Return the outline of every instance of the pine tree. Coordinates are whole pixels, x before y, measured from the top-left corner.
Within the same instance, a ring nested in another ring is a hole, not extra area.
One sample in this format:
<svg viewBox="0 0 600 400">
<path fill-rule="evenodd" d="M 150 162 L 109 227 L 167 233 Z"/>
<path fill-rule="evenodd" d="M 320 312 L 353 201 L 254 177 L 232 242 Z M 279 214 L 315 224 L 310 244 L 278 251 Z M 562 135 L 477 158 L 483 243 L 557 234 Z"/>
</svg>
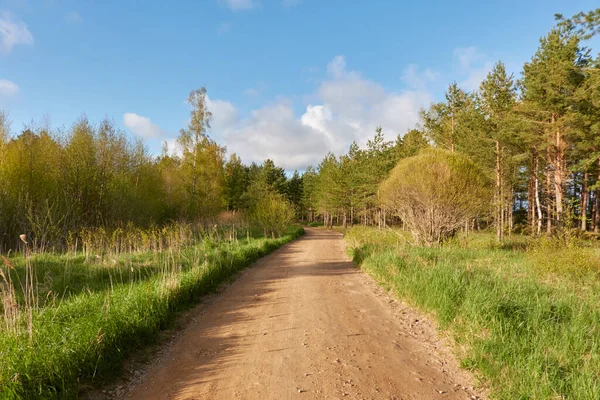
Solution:
<svg viewBox="0 0 600 400">
<path fill-rule="evenodd" d="M 565 117 L 573 102 L 573 95 L 583 81 L 582 67 L 588 63 L 588 57 L 579 46 L 579 39 L 571 30 L 562 28 L 554 28 L 548 35 L 540 40 L 540 46 L 532 60 L 524 65 L 522 85 L 523 99 L 527 105 L 532 119 L 543 127 L 546 143 L 537 147 L 545 147 L 547 158 L 546 177 L 548 196 L 552 193 L 554 197 L 554 213 L 557 226 L 561 227 L 564 217 L 565 193 L 569 144 L 569 133 L 568 128 L 565 124 Z M 548 229 L 550 229 L 551 214 L 548 206 Z"/>
<path fill-rule="evenodd" d="M 511 142 L 511 115 L 516 103 L 516 90 L 513 77 L 508 75 L 503 63 L 498 62 L 480 85 L 480 100 L 481 108 L 485 118 L 482 122 L 485 126 L 486 135 L 494 144 L 495 166 L 495 200 L 496 210 L 495 215 L 497 236 L 498 240 L 502 240 L 505 227 L 505 221 L 507 205 L 512 209 L 512 196 L 507 198 L 506 193 L 507 189 L 505 167 L 506 153 Z"/>
</svg>

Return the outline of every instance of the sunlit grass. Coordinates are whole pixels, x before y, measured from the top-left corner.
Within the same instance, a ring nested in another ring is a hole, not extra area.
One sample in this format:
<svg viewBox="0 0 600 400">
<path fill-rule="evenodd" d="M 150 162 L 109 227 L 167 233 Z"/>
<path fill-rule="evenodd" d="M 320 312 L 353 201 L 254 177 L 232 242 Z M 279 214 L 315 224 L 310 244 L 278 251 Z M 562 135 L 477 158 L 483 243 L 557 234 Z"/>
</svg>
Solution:
<svg viewBox="0 0 600 400">
<path fill-rule="evenodd" d="M 16 331 L 0 330 L 0 397 L 9 399 L 28 398 L 75 398 L 81 389 L 94 382 L 117 373 L 125 356 L 141 346 L 155 339 L 159 331 L 169 326 L 177 312 L 195 304 L 201 296 L 213 290 L 223 281 L 261 257 L 302 234 L 302 228 L 293 228 L 284 237 L 277 239 L 246 239 L 230 242 L 207 241 L 193 245 L 160 252 L 123 253 L 116 259 L 97 257 L 66 255 L 37 255 L 30 259 L 37 277 L 40 306 L 33 309 L 32 335 L 30 340 L 24 315 L 20 315 Z M 16 257 L 11 260 L 14 266 L 13 275 L 23 274 L 24 257 Z M 17 297 L 23 297 L 17 288 Z"/>
<path fill-rule="evenodd" d="M 457 240 L 439 248 L 427 248 L 392 243 L 395 233 L 360 228 L 348 231 L 347 236 L 355 260 L 382 285 L 419 308 L 434 315 L 443 329 L 453 334 L 464 367 L 475 371 L 492 390 L 493 398 L 512 399 L 552 399 L 556 398 L 587 399 L 600 399 L 600 283 L 597 278 L 599 256 L 593 244 L 569 246 L 518 237 L 511 238 L 499 245 L 491 235 L 481 234 Z"/>
</svg>

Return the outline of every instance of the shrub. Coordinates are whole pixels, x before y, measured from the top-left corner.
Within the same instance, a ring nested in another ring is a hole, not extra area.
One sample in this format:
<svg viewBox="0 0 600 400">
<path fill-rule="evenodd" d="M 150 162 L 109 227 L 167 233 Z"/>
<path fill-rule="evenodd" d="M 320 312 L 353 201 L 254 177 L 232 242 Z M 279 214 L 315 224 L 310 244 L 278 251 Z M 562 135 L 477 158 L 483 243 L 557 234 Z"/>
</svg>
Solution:
<svg viewBox="0 0 600 400">
<path fill-rule="evenodd" d="M 268 190 L 256 201 L 251 217 L 258 226 L 262 227 L 266 237 L 269 231 L 274 238 L 276 232 L 279 237 L 283 234 L 286 228 L 291 224 L 295 217 L 294 207 L 279 194 Z"/>
<path fill-rule="evenodd" d="M 454 235 L 457 229 L 488 210 L 491 203 L 490 180 L 477 165 L 464 155 L 437 149 L 422 151 L 419 155 L 401 160 L 391 173 L 389 178 L 380 185 L 379 193 L 382 203 L 404 221 L 417 243 L 429 246 L 438 244 Z"/>
</svg>

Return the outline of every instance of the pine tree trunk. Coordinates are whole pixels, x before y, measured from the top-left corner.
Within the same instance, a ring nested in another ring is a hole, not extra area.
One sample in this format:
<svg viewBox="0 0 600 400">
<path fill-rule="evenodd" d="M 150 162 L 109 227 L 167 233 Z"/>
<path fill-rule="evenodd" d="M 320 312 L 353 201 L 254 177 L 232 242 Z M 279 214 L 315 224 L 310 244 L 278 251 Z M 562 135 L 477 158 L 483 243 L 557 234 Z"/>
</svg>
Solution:
<svg viewBox="0 0 600 400">
<path fill-rule="evenodd" d="M 347 215 L 345 210 L 344 209 L 343 220 L 343 228 L 346 229 L 347 227 Z"/>
<path fill-rule="evenodd" d="M 595 211 L 593 219 L 594 228 L 593 229 L 594 233 L 600 233 L 600 196 L 599 189 L 594 190 L 595 203 L 594 201 L 595 207 Z M 598 172 L 598 181 L 600 181 L 600 169 Z M 600 167 L 600 158 L 598 161 Z"/>
<path fill-rule="evenodd" d="M 581 198 L 581 230 L 585 232 L 587 229 L 587 217 L 588 199 L 589 195 L 588 186 L 588 172 L 585 172 L 583 178 Z"/>
<path fill-rule="evenodd" d="M 455 122 L 454 111 L 453 112 L 451 122 L 451 136 L 450 141 L 451 139 L 451 152 L 455 152 L 454 135 Z"/>
<path fill-rule="evenodd" d="M 548 146 L 547 150 L 546 171 L 546 201 L 547 223 L 546 229 L 549 236 L 552 232 L 552 215 L 551 192 L 551 183 L 550 168 L 551 158 L 550 149 Z"/>
<path fill-rule="evenodd" d="M 502 208 L 503 201 L 501 187 L 502 187 L 501 174 L 500 146 L 499 141 L 496 141 L 496 146 L 495 150 L 496 154 L 496 188 L 495 192 L 496 214 L 496 230 L 497 240 L 501 242 L 503 235 Z"/>
<path fill-rule="evenodd" d="M 514 189 L 511 185 L 508 201 L 508 206 L 509 204 L 508 211 L 508 233 L 510 237 L 511 235 L 514 227 L 513 214 L 513 210 L 514 206 L 513 202 L 514 196 Z"/>
<path fill-rule="evenodd" d="M 536 151 L 534 162 L 534 187 L 535 205 L 537 212 L 537 233 L 538 237 L 541 233 L 542 223 L 542 211 L 540 199 L 539 194 L 539 178 L 538 174 L 539 166 L 539 159 Z"/>
<path fill-rule="evenodd" d="M 600 196 L 598 192 L 600 191 L 596 190 L 595 193 L 595 203 L 594 201 L 595 207 L 595 211 L 593 221 L 594 228 L 593 229 L 594 233 L 600 233 Z"/>
<path fill-rule="evenodd" d="M 564 151 L 563 140 L 560 128 L 556 128 L 555 143 L 554 176 L 555 205 L 556 207 L 556 224 L 559 229 L 561 227 L 563 216 L 563 194 L 564 189 L 563 185 L 565 173 L 564 170 Z M 553 113 L 552 118 L 552 123 L 556 123 L 556 117 Z"/>
<path fill-rule="evenodd" d="M 527 198 L 528 210 L 528 222 L 530 229 L 532 235 L 535 231 L 536 224 L 535 195 L 535 184 L 536 178 L 533 172 L 533 165 L 530 165 L 530 170 L 528 182 L 528 194 Z M 530 162 L 533 163 L 533 161 Z"/>
</svg>

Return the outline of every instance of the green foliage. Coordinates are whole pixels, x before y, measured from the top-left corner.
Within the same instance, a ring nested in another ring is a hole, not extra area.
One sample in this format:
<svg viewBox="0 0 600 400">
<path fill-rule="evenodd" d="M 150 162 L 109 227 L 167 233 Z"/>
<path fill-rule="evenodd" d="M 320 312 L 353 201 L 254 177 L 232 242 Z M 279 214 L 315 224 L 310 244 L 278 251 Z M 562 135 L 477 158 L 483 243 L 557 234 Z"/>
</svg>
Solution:
<svg viewBox="0 0 600 400">
<path fill-rule="evenodd" d="M 459 88 L 457 83 L 453 82 L 449 87 L 445 95 L 446 101 L 432 104 L 429 110 L 423 110 L 421 116 L 426 135 L 438 147 L 452 151 L 454 151 L 463 144 L 468 137 L 468 129 L 467 124 L 470 108 L 473 104 L 472 96 Z"/>
<path fill-rule="evenodd" d="M 596 340 L 600 335 L 600 287 L 597 280 L 588 274 L 577 278 L 570 275 L 542 275 L 529 258 L 530 252 L 502 247 L 489 235 L 476 238 L 484 246 L 478 247 L 455 245 L 433 248 L 393 244 L 393 234 L 376 231 L 354 233 L 352 228 L 347 234 L 352 253 L 363 269 L 395 294 L 436 317 L 441 328 L 450 332 L 456 342 L 463 367 L 474 370 L 492 390 L 491 397 L 499 399 L 552 398 L 594 399 L 600 398 L 598 379 L 600 373 L 600 349 Z M 573 253 L 566 251 L 565 257 L 555 260 L 560 262 Z M 553 252 L 551 256 L 564 252 L 563 248 Z"/>
<path fill-rule="evenodd" d="M 0 111 L 0 254 L 19 249 L 19 234 L 26 233 L 30 239 L 33 251 L 63 250 L 76 244 L 69 243 L 69 237 L 85 231 L 114 231 L 130 225 L 142 230 L 175 221 L 182 221 L 202 226 L 204 230 L 214 224 L 224 210 L 250 214 L 254 207 L 253 199 L 259 199 L 264 188 L 271 190 L 287 199 L 298 216 L 302 216 L 303 178 L 297 171 L 288 179 L 284 170 L 269 159 L 261 165 L 245 166 L 235 153 L 225 162 L 225 150 L 208 136 L 212 115 L 208 107 L 206 90 L 202 88 L 190 93 L 188 101 L 190 108 L 190 121 L 186 129 L 182 129 L 177 140 L 182 155 L 171 154 L 166 142 L 159 157 L 151 156 L 141 141 L 130 138 L 109 120 L 103 120 L 97 126 L 82 116 L 67 132 L 52 130 L 47 126 L 29 126 L 17 135 L 12 135 L 7 115 Z M 269 229 L 280 233 L 283 225 L 279 222 Z M 283 221 L 289 221 L 286 207 Z"/>
<path fill-rule="evenodd" d="M 177 141 L 182 148 L 183 154 L 180 164 L 180 174 L 185 194 L 184 200 L 187 209 L 185 215 L 189 219 L 214 215 L 222 208 L 222 194 L 224 182 L 224 157 L 225 149 L 208 137 L 206 133 L 210 127 L 212 116 L 207 107 L 206 88 L 201 88 L 190 93 L 188 101 L 191 108 L 189 125 L 187 129 L 182 129 Z"/>
<path fill-rule="evenodd" d="M 412 129 L 403 136 L 398 136 L 396 143 L 396 159 L 400 160 L 400 159 L 417 155 L 421 150 L 429 147 L 429 144 L 425 137 L 421 131 L 417 129 Z"/>
<path fill-rule="evenodd" d="M 250 212 L 250 218 L 255 224 L 263 229 L 267 238 L 269 232 L 273 238 L 276 234 L 281 237 L 285 229 L 292 223 L 295 218 L 295 211 L 293 205 L 289 202 L 281 195 L 269 189 L 261 190 L 254 202 L 254 205 Z"/>
<path fill-rule="evenodd" d="M 392 172 L 389 178 L 382 183 L 379 189 L 380 197 L 385 206 L 404 221 L 418 243 L 430 246 L 439 244 L 453 235 L 461 227 L 486 211 L 490 203 L 489 179 L 478 166 L 465 156 L 444 150 L 432 149 L 420 153 L 416 156 L 401 160 Z"/>
<path fill-rule="evenodd" d="M 311 206 L 327 218 L 330 225 L 332 222 L 332 216 L 342 214 L 347 223 L 353 224 L 357 220 L 362 219 L 366 223 L 371 214 L 371 210 L 378 205 L 377 196 L 377 187 L 380 181 L 385 178 L 395 163 L 398 151 L 391 142 L 386 141 L 381 128 L 378 128 L 374 137 L 367 141 L 366 149 L 360 149 L 356 143 L 352 143 L 347 154 L 338 158 L 330 152 L 318 166 L 318 173 L 311 176 L 310 186 L 305 186 L 310 189 Z"/>
<path fill-rule="evenodd" d="M 247 191 L 249 183 L 248 167 L 244 166 L 240 158 L 233 153 L 225 166 L 225 202 L 228 210 L 239 211 L 243 209 L 243 194 Z"/>
</svg>

